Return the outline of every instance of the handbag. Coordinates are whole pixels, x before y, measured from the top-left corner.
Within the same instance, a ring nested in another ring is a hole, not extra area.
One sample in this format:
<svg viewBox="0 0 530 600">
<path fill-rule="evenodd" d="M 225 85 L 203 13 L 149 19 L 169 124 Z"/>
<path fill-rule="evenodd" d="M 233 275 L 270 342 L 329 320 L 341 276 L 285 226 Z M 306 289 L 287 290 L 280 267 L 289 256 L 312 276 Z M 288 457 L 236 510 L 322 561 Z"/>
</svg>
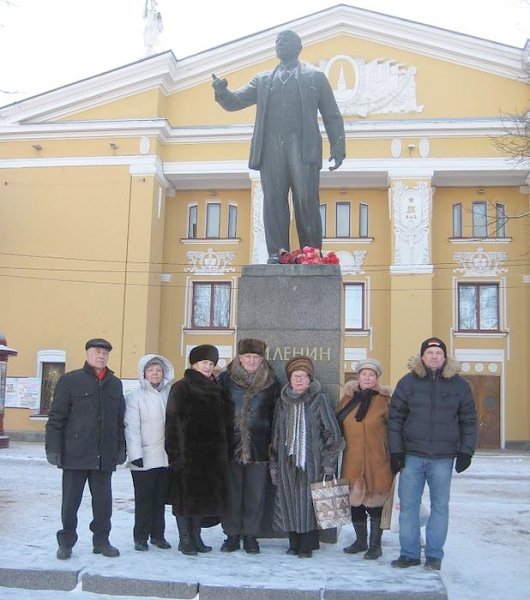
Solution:
<svg viewBox="0 0 530 600">
<path fill-rule="evenodd" d="M 343 526 L 351 523 L 351 513 L 349 495 L 349 482 L 345 479 L 334 480 L 312 483 L 310 486 L 313 505 L 316 518 L 319 528 L 324 529 L 329 529 Z"/>
</svg>

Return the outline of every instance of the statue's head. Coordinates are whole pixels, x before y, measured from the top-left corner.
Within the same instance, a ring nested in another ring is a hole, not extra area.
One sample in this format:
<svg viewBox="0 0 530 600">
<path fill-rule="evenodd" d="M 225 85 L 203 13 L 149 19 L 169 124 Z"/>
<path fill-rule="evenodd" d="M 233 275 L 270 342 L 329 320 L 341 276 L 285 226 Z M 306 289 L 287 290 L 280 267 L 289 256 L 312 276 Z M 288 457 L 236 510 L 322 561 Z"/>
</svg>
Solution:
<svg viewBox="0 0 530 600">
<path fill-rule="evenodd" d="M 287 61 L 297 59 L 302 49 L 302 44 L 301 39 L 293 30 L 285 30 L 278 33 L 276 40 L 276 53 L 278 58 L 283 61 Z"/>
</svg>

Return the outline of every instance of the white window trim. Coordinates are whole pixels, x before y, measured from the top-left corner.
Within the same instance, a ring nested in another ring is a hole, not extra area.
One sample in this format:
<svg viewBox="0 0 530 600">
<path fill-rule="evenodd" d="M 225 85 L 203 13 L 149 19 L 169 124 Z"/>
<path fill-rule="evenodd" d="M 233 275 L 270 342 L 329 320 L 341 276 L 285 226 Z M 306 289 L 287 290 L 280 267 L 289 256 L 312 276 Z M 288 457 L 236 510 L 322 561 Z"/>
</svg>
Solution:
<svg viewBox="0 0 530 600">
<path fill-rule="evenodd" d="M 506 277 L 496 278 L 486 278 L 482 281 L 477 280 L 480 279 L 472 276 L 467 278 L 459 278 L 453 277 L 452 283 L 453 287 L 453 309 L 452 330 L 456 336 L 470 336 L 480 338 L 485 336 L 496 337 L 504 337 L 509 334 L 508 326 Z M 458 292 L 459 284 L 465 284 L 468 283 L 481 283 L 494 285 L 498 285 L 499 294 L 498 298 L 499 304 L 498 310 L 499 320 L 499 331 L 484 331 L 476 332 L 460 331 L 458 327 Z"/>
<path fill-rule="evenodd" d="M 198 234 L 199 211 L 198 202 L 194 201 L 188 203 L 187 208 L 187 214 L 186 212 L 187 217 L 185 225 L 185 239 L 189 240 L 193 239 L 194 240 L 198 238 L 189 238 L 190 213 L 192 208 L 197 208 L 197 213 L 196 218 L 197 216 L 196 227 L 197 229 L 196 234 Z"/>
</svg>

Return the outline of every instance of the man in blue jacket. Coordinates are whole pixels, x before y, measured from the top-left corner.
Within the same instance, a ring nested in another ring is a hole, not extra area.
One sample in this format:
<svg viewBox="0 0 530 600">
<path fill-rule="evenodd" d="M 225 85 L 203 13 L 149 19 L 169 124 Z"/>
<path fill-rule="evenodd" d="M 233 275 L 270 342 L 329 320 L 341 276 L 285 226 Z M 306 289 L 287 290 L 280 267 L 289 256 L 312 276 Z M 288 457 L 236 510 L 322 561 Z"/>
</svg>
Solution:
<svg viewBox="0 0 530 600">
<path fill-rule="evenodd" d="M 392 471 L 396 474 L 400 472 L 398 491 L 400 504 L 399 533 L 401 550 L 399 558 L 390 563 L 397 569 L 420 565 L 420 507 L 425 481 L 429 487 L 431 510 L 426 529 L 425 568 L 429 570 L 440 570 L 448 527 L 449 502 L 453 463 L 457 474 L 469 467 L 475 450 L 477 434 L 476 408 L 469 384 L 458 374 L 459 366 L 457 361 L 447 357 L 446 345 L 438 338 L 432 337 L 422 343 L 419 356 L 412 359 L 409 366 L 411 372 L 400 379 L 392 396 L 388 421 L 388 435 Z"/>
<path fill-rule="evenodd" d="M 226 111 L 237 111 L 256 104 L 256 116 L 250 154 L 249 167 L 260 171 L 264 198 L 263 209 L 265 236 L 270 263 L 278 263 L 280 250 L 290 250 L 289 239 L 290 218 L 287 193 L 291 190 L 300 247 L 309 246 L 322 249 L 322 230 L 319 204 L 319 180 L 322 163 L 322 140 L 318 119 L 320 112 L 330 145 L 330 171 L 339 168 L 345 158 L 345 138 L 344 123 L 331 87 L 324 73 L 311 65 L 299 62 L 298 58 L 302 48 L 301 38 L 294 32 L 287 30 L 279 33 L 276 39 L 276 54 L 281 63 L 273 70 L 259 74 L 246 85 L 235 91 L 229 91 L 227 80 L 212 76 L 215 99 Z"/>
<path fill-rule="evenodd" d="M 124 421 L 125 404 L 121 382 L 107 366 L 111 345 L 107 340 L 96 338 L 86 342 L 86 360 L 83 368 L 66 373 L 58 381 L 46 428 L 46 453 L 48 462 L 63 470 L 62 485 L 62 529 L 57 532 L 58 547 L 57 558 L 62 560 L 70 558 L 77 539 L 77 514 L 82 498 L 84 488 L 87 481 L 91 492 L 93 517 L 90 528 L 93 533 L 93 552 L 109 557 L 119 556 L 119 550 L 109 543 L 112 508 L 111 477 L 117 465 L 125 462 L 126 455 L 125 450 Z"/>
</svg>

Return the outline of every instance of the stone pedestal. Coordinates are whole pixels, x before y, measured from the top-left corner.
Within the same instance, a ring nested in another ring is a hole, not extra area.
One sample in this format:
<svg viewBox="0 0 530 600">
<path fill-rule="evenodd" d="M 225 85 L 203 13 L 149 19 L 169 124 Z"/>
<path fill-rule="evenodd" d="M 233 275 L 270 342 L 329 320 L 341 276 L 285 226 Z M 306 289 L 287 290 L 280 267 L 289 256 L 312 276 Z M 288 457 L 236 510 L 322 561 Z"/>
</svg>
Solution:
<svg viewBox="0 0 530 600">
<path fill-rule="evenodd" d="M 258 338 L 267 343 L 267 357 L 282 384 L 286 384 L 285 363 L 296 355 L 309 355 L 315 366 L 315 375 L 334 406 L 338 402 L 341 377 L 342 352 L 342 279 L 340 269 L 337 265 L 250 265 L 243 267 L 239 282 L 237 338 Z M 335 543 L 337 538 L 336 529 L 320 531 L 321 542 Z M 262 537 L 275 537 L 282 534 L 268 530 L 263 532 Z M 272 512 L 272 495 L 267 504 Z M 272 519 L 272 514 L 267 514 L 265 521 Z"/>
<path fill-rule="evenodd" d="M 239 283 L 237 339 L 252 337 L 266 341 L 268 348 L 268 359 L 282 383 L 286 382 L 284 368 L 287 361 L 297 355 L 308 355 L 314 363 L 316 375 L 333 404 L 337 403 L 341 378 L 342 350 L 342 279 L 339 265 L 279 265 L 251 265 L 243 267 Z"/>
</svg>

